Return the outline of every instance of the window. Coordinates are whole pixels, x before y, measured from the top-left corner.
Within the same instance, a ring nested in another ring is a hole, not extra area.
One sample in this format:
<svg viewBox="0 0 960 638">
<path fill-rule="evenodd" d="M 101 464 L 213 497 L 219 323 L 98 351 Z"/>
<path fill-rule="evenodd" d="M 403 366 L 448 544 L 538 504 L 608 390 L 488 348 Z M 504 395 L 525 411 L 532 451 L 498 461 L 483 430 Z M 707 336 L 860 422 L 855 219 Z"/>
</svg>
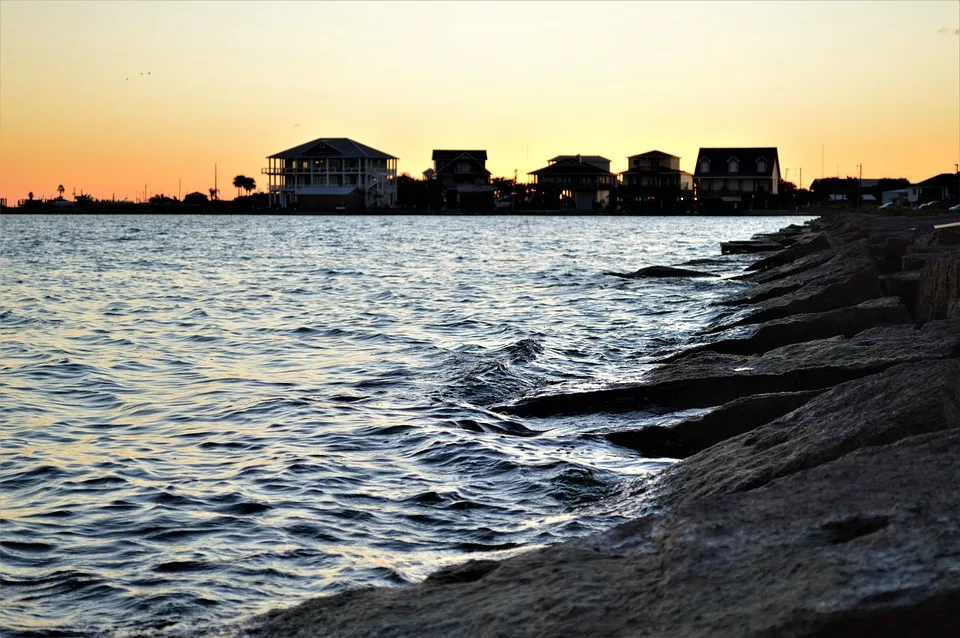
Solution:
<svg viewBox="0 0 960 638">
<path fill-rule="evenodd" d="M 767 168 L 766 161 L 764 158 L 759 158 L 757 161 L 757 169 L 758 173 L 762 173 L 766 172 Z"/>
<path fill-rule="evenodd" d="M 700 161 L 700 173 L 708 173 L 710 169 L 710 163 L 709 159 L 705 158 Z"/>
<path fill-rule="evenodd" d="M 735 157 L 728 159 L 728 172 L 733 173 L 738 173 L 738 161 Z"/>
<path fill-rule="evenodd" d="M 457 164 L 456 169 L 456 173 L 470 173 L 470 167 L 469 163 L 462 162 Z"/>
</svg>

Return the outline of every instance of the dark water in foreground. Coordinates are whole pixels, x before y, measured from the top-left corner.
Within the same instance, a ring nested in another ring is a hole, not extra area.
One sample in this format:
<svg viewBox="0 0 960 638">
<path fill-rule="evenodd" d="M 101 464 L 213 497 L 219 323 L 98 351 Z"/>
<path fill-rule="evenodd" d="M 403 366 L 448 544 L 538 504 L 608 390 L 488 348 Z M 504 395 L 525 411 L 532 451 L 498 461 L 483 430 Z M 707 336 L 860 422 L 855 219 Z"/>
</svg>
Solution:
<svg viewBox="0 0 960 638">
<path fill-rule="evenodd" d="M 528 394 L 638 378 L 654 355 L 666 353 L 716 316 L 708 303 L 740 285 L 723 279 L 628 281 L 603 273 L 701 260 L 697 268 L 733 275 L 750 258 L 719 256 L 719 243 L 801 222 L 800 218 L 218 217 L 3 217 L 0 230 L 0 634 L 94 635 L 161 630 L 175 635 L 352 586 L 412 583 L 443 564 L 551 543 L 611 527 L 638 509 L 623 493 L 629 481 L 664 468 L 670 460 L 644 459 L 589 435 L 651 421 L 647 414 L 545 419 L 506 418 L 487 408 Z"/>
</svg>

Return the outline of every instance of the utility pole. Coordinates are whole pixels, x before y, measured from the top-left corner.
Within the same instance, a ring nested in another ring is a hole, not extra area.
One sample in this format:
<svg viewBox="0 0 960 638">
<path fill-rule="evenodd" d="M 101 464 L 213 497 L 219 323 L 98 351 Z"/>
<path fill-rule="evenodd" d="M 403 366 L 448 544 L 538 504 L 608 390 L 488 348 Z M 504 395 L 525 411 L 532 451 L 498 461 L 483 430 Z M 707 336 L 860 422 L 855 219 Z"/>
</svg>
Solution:
<svg viewBox="0 0 960 638">
<path fill-rule="evenodd" d="M 856 210 L 859 210 L 860 203 L 861 197 L 862 171 L 862 163 L 857 165 L 859 170 L 858 177 L 858 182 L 857 201 Z"/>
<path fill-rule="evenodd" d="M 515 212 L 515 206 L 516 190 L 518 173 L 518 169 L 514 168 L 514 178 L 512 198 L 512 212 Z"/>
</svg>

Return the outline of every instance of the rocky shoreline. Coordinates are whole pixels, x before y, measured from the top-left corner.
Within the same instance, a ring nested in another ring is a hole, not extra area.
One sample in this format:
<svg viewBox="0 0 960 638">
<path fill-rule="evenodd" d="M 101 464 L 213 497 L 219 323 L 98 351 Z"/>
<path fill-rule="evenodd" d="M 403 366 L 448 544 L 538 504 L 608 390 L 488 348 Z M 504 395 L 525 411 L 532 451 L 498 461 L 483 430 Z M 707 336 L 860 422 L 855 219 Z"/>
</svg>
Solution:
<svg viewBox="0 0 960 638">
<path fill-rule="evenodd" d="M 756 252 L 763 256 L 740 278 L 751 285 L 723 301 L 722 319 L 639 381 L 595 391 L 539 396 L 496 408 L 504 413 L 538 416 L 643 410 L 667 412 L 691 408 L 713 408 L 703 416 L 668 425 L 606 434 L 608 440 L 645 456 L 683 459 L 654 479 L 631 487 L 632 494 L 650 504 L 646 515 L 604 533 L 497 561 L 472 561 L 439 571 L 413 587 L 360 589 L 259 616 L 242 630 L 243 636 L 383 636 L 960 636 L 960 426 L 960 228 L 960 217 L 912 218 L 851 214 L 822 218 L 747 242 L 724 243 L 723 252 Z M 692 276 L 697 273 L 654 272 L 638 276 Z"/>
</svg>

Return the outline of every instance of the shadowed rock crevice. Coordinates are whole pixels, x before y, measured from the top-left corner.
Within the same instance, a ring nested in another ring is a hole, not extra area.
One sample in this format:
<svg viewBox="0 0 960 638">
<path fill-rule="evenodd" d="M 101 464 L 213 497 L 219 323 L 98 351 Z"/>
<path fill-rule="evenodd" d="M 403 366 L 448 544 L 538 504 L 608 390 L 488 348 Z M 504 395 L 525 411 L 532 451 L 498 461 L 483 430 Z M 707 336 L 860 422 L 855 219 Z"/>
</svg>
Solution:
<svg viewBox="0 0 960 638">
<path fill-rule="evenodd" d="M 856 516 L 851 518 L 824 523 L 815 535 L 817 539 L 830 544 L 842 544 L 878 531 L 890 524 L 889 516 Z"/>
<path fill-rule="evenodd" d="M 821 392 L 821 390 L 802 392 L 752 395 L 723 405 L 701 417 L 682 421 L 668 426 L 652 426 L 637 430 L 606 433 L 604 437 L 616 445 L 632 449 L 647 457 L 686 458 L 728 438 L 747 432 L 801 406 Z"/>
</svg>

